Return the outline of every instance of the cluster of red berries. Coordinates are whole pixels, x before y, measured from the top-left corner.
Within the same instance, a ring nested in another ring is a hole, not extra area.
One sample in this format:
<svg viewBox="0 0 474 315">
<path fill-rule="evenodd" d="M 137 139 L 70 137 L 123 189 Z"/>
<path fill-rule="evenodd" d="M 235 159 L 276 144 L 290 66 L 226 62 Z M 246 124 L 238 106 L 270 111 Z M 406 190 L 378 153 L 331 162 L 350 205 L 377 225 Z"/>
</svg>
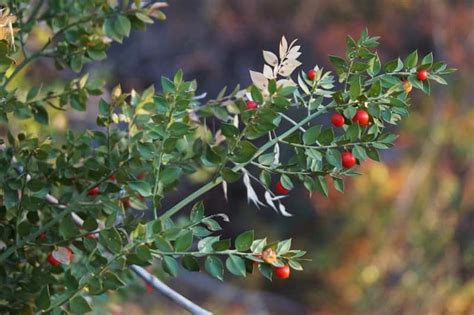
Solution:
<svg viewBox="0 0 474 315">
<path fill-rule="evenodd" d="M 370 116 L 366 111 L 362 109 L 358 109 L 352 119 L 353 122 L 359 123 L 360 126 L 365 126 L 369 124 L 370 122 Z M 338 113 L 334 113 L 331 117 L 331 122 L 334 126 L 338 127 L 342 127 L 345 123 L 345 118 L 342 114 Z"/>
</svg>

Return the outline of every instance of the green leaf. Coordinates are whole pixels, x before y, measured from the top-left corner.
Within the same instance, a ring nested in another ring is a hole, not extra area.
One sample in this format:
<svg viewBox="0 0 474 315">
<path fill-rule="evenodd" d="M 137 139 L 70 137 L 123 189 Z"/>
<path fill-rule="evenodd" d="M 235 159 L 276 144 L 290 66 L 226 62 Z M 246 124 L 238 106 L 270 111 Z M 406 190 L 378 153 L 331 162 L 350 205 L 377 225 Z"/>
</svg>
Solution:
<svg viewBox="0 0 474 315">
<path fill-rule="evenodd" d="M 200 267 L 198 262 L 196 258 L 191 255 L 184 255 L 182 259 L 182 265 L 185 269 L 189 271 L 194 272 L 200 271 Z"/>
<path fill-rule="evenodd" d="M 295 270 L 302 271 L 303 269 L 302 265 L 297 261 L 295 260 L 289 260 L 288 263 L 291 268 Z"/>
<path fill-rule="evenodd" d="M 342 178 L 334 177 L 333 178 L 333 184 L 336 190 L 340 192 L 344 192 L 344 182 Z"/>
<path fill-rule="evenodd" d="M 64 239 L 68 239 L 74 237 L 74 236 L 79 234 L 79 230 L 74 222 L 70 216 L 68 216 L 64 218 L 59 222 L 59 233 Z"/>
<path fill-rule="evenodd" d="M 140 181 L 132 181 L 128 184 L 130 189 L 138 193 L 144 197 L 147 197 L 152 196 L 152 188 L 150 184 L 148 182 L 139 180 Z"/>
<path fill-rule="evenodd" d="M 225 240 L 220 240 L 212 244 L 212 249 L 216 251 L 224 251 L 229 249 L 231 245 L 231 243 L 230 239 L 223 239 Z"/>
<path fill-rule="evenodd" d="M 201 221 L 204 217 L 204 205 L 202 201 L 200 201 L 194 205 L 191 212 L 190 217 L 191 222 L 195 223 Z"/>
<path fill-rule="evenodd" d="M 421 63 L 421 67 L 426 68 L 428 68 L 432 66 L 433 62 L 433 55 L 434 54 L 430 53 L 423 58 Z"/>
<path fill-rule="evenodd" d="M 174 250 L 173 247 L 169 241 L 161 236 L 155 236 L 155 245 L 157 249 L 166 252 L 171 252 Z"/>
<path fill-rule="evenodd" d="M 219 223 L 215 220 L 211 218 L 206 218 L 202 220 L 202 223 L 206 225 L 207 228 L 211 231 L 218 231 L 222 230 L 222 228 Z"/>
<path fill-rule="evenodd" d="M 178 238 L 175 242 L 175 250 L 178 252 L 184 252 L 186 251 L 192 246 L 193 242 L 193 235 L 191 231 L 186 231 L 184 234 L 179 237 Z"/>
<path fill-rule="evenodd" d="M 162 266 L 164 271 L 168 274 L 172 276 L 172 277 L 176 277 L 178 274 L 178 264 L 176 260 L 173 257 L 169 256 L 163 256 Z"/>
<path fill-rule="evenodd" d="M 309 145 L 310 145 L 314 144 L 317 140 L 319 135 L 320 135 L 322 127 L 321 125 L 317 125 L 308 129 L 303 135 L 303 140 L 304 144 Z"/>
<path fill-rule="evenodd" d="M 108 290 L 108 289 L 112 290 L 116 290 L 121 287 L 125 286 L 125 282 L 124 282 L 114 273 L 109 271 L 109 272 L 104 273 L 102 277 L 102 281 L 104 289 Z"/>
<path fill-rule="evenodd" d="M 174 182 L 178 179 L 182 172 L 182 169 L 179 167 L 174 167 L 168 166 L 164 168 L 160 174 L 160 180 L 164 185 L 168 185 Z M 151 194 L 151 189 L 150 192 Z"/>
<path fill-rule="evenodd" d="M 367 96 L 371 97 L 375 97 L 379 96 L 382 90 L 381 84 L 380 80 L 378 80 L 372 84 L 370 88 L 367 92 Z"/>
<path fill-rule="evenodd" d="M 290 250 L 291 246 L 291 239 L 289 239 L 282 241 L 278 242 L 277 248 L 276 252 L 279 256 L 286 253 Z"/>
<path fill-rule="evenodd" d="M 44 286 L 37 298 L 36 301 L 36 305 L 39 309 L 43 310 L 47 309 L 50 305 L 51 304 L 50 297 L 49 286 L 47 285 L 45 286 Z"/>
<path fill-rule="evenodd" d="M 353 124 L 352 124 L 347 128 L 346 133 L 347 138 L 352 142 L 360 138 L 361 133 L 361 129 L 359 124 L 357 123 Z"/>
<path fill-rule="evenodd" d="M 284 174 L 280 176 L 280 181 L 283 187 L 289 190 L 292 190 L 294 187 L 293 183 L 291 179 L 288 175 Z"/>
<path fill-rule="evenodd" d="M 260 272 L 263 276 L 271 281 L 272 281 L 273 271 L 272 266 L 268 264 L 260 264 L 259 263 L 258 268 Z"/>
<path fill-rule="evenodd" d="M 235 240 L 235 246 L 238 251 L 246 251 L 251 248 L 252 244 L 254 240 L 254 232 L 255 231 L 251 230 L 243 233 L 238 236 Z"/>
<path fill-rule="evenodd" d="M 317 176 L 315 183 L 316 185 L 316 189 L 321 193 L 327 197 L 328 195 L 328 188 L 326 178 L 323 176 Z"/>
<path fill-rule="evenodd" d="M 407 69 L 410 69 L 415 68 L 418 62 L 418 55 L 417 50 L 415 50 L 406 57 L 404 61 L 404 64 Z"/>
<path fill-rule="evenodd" d="M 377 149 L 376 149 L 372 147 L 368 147 L 366 151 L 367 154 L 369 158 L 376 161 L 380 161 L 380 157 L 378 152 Z"/>
<path fill-rule="evenodd" d="M 197 246 L 199 251 L 204 252 L 211 252 L 213 251 L 212 244 L 219 241 L 220 237 L 218 236 L 210 236 L 205 238 L 204 238 L 199 241 Z"/>
<path fill-rule="evenodd" d="M 318 138 L 319 142 L 323 145 L 330 145 L 334 139 L 334 132 L 332 128 L 326 128 L 328 129 L 324 129 Z"/>
<path fill-rule="evenodd" d="M 231 183 L 235 182 L 240 179 L 241 175 L 241 173 L 235 172 L 231 169 L 227 167 L 225 167 L 221 170 L 221 174 L 225 182 Z"/>
<path fill-rule="evenodd" d="M 70 310 L 75 314 L 83 314 L 92 311 L 92 309 L 88 302 L 81 296 L 77 296 L 70 300 L 69 305 Z"/>
<path fill-rule="evenodd" d="M 357 145 L 355 145 L 352 150 L 353 155 L 354 153 L 355 158 L 362 162 L 363 161 L 367 158 L 366 150 L 361 146 Z"/>
<path fill-rule="evenodd" d="M 115 19 L 112 17 L 106 19 L 103 25 L 103 30 L 106 36 L 107 36 L 118 42 L 122 42 L 122 37 L 115 29 Z"/>
<path fill-rule="evenodd" d="M 235 125 L 223 123 L 221 126 L 222 133 L 225 137 L 230 138 L 234 138 L 238 136 L 240 132 L 239 129 L 234 126 Z"/>
<path fill-rule="evenodd" d="M 237 163 L 245 163 L 251 160 L 254 155 L 257 151 L 257 147 L 250 142 L 248 141 L 241 141 L 238 146 L 236 152 L 235 152 L 232 160 Z"/>
<path fill-rule="evenodd" d="M 222 262 L 218 257 L 212 256 L 208 256 L 205 261 L 205 270 L 212 276 L 222 281 L 223 281 L 223 279 L 224 267 Z"/>
<path fill-rule="evenodd" d="M 263 97 L 259 89 L 253 85 L 252 84 L 251 91 L 250 90 L 251 94 L 253 100 L 258 103 L 261 104 L 263 103 Z"/>
<path fill-rule="evenodd" d="M 253 241 L 251 246 L 250 249 L 253 253 L 258 253 L 262 252 L 267 244 L 267 239 L 265 238 L 263 239 L 258 239 Z"/>
<path fill-rule="evenodd" d="M 349 93 L 351 97 L 353 100 L 357 99 L 361 93 L 361 85 L 362 87 L 361 79 L 360 75 L 353 75 L 351 79 L 351 86 L 349 90 Z"/>
<path fill-rule="evenodd" d="M 119 252 L 122 248 L 122 240 L 117 230 L 113 226 L 113 228 L 107 230 L 103 230 L 99 233 L 99 237 L 100 243 L 104 245 L 110 250 L 115 253 Z"/>
<path fill-rule="evenodd" d="M 340 152 L 336 149 L 331 148 L 326 151 L 326 155 L 325 155 L 327 162 L 333 166 L 338 168 L 342 168 L 341 161 L 341 156 Z"/>
<path fill-rule="evenodd" d="M 33 108 L 33 112 L 35 120 L 36 121 L 41 124 L 46 125 L 48 125 L 49 121 L 49 116 L 47 111 L 44 107 L 40 106 L 36 106 Z"/>
<path fill-rule="evenodd" d="M 114 24 L 114 29 L 116 33 L 123 37 L 125 36 L 128 37 L 130 33 L 131 28 L 131 24 L 129 19 L 127 17 L 120 15 L 115 19 Z"/>
<path fill-rule="evenodd" d="M 167 78 L 163 76 L 161 78 L 161 84 L 164 92 L 168 92 L 169 93 L 174 92 L 175 88 L 173 81 L 172 81 Z"/>
<path fill-rule="evenodd" d="M 245 277 L 246 275 L 245 263 L 243 259 L 241 257 L 234 255 L 229 255 L 229 256 L 226 260 L 226 268 L 233 274 L 237 276 L 241 276 Z"/>
</svg>

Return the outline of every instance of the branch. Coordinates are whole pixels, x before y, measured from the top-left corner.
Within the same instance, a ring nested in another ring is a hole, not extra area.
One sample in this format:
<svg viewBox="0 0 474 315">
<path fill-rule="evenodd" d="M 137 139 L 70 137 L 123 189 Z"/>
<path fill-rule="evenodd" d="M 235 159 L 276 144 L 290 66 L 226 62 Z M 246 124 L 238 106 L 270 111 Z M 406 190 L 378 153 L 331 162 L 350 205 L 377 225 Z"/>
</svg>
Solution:
<svg viewBox="0 0 474 315">
<path fill-rule="evenodd" d="M 177 292 L 172 289 L 150 273 L 143 268 L 136 265 L 131 265 L 129 268 L 147 283 L 153 287 L 157 292 L 159 292 L 173 301 L 180 306 L 187 310 L 193 314 L 202 315 L 211 315 L 212 313 L 204 309 L 186 298 Z M 60 204 L 57 198 L 50 194 L 45 195 L 45 201 L 61 209 L 66 209 L 68 206 Z M 71 216 L 73 220 L 78 226 L 82 226 L 84 222 L 81 217 L 74 212 L 71 212 Z M 103 229 L 103 223 L 99 221 L 99 229 Z M 27 174 L 27 182 L 30 178 Z M 22 167 L 20 167 L 19 171 L 22 171 Z"/>
<path fill-rule="evenodd" d="M 141 278 L 150 285 L 157 291 L 164 295 L 186 310 L 193 314 L 200 315 L 211 315 L 212 313 L 202 308 L 175 291 L 166 285 L 157 278 L 141 267 L 136 265 L 131 265 L 130 268 L 133 271 Z"/>
<path fill-rule="evenodd" d="M 248 162 L 240 164 L 236 166 L 231 170 L 238 171 L 250 163 L 267 150 L 280 141 L 285 138 L 289 136 L 296 131 L 305 124 L 321 114 L 325 113 L 327 109 L 332 108 L 337 105 L 331 102 L 330 104 L 322 108 L 301 120 L 299 123 L 286 131 L 279 136 L 269 141 L 259 148 L 252 158 Z M 184 207 L 189 204 L 202 195 L 208 191 L 219 185 L 223 180 L 221 176 L 218 176 L 215 180 L 208 183 L 203 186 L 191 194 L 171 208 L 158 218 L 161 220 L 165 220 L 181 210 Z"/>
</svg>

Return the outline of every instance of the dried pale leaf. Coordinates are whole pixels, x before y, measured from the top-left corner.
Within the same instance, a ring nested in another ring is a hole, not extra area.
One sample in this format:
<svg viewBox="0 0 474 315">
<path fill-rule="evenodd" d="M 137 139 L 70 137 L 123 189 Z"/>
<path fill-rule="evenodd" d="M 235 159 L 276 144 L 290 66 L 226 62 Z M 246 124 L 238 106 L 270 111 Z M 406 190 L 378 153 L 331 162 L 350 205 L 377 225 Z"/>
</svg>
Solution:
<svg viewBox="0 0 474 315">
<path fill-rule="evenodd" d="M 295 60 L 286 60 L 280 68 L 278 72 L 278 74 L 279 74 L 284 77 L 289 77 L 297 67 L 298 67 L 302 64 L 299 61 Z"/>
<path fill-rule="evenodd" d="M 223 213 L 220 213 L 216 214 L 210 217 L 220 217 L 223 221 L 228 222 L 230 222 L 230 220 L 229 216 Z"/>
<path fill-rule="evenodd" d="M 266 90 L 268 86 L 268 79 L 261 73 L 254 71 L 250 70 L 250 73 L 251 79 L 254 85 L 261 90 Z"/>
<path fill-rule="evenodd" d="M 215 137 L 215 144 L 217 145 L 223 142 L 223 140 L 224 142 L 226 138 L 222 133 L 220 129 L 216 132 Z"/>
<path fill-rule="evenodd" d="M 268 205 L 272 208 L 277 212 L 278 212 L 278 210 L 275 205 L 272 199 L 270 192 L 267 190 L 264 195 L 266 201 Z"/>
<path fill-rule="evenodd" d="M 299 39 L 294 39 L 291 43 L 289 47 L 292 48 L 290 47 L 294 47 L 293 46 L 298 40 Z"/>
<path fill-rule="evenodd" d="M 227 183 L 228 182 L 224 181 L 222 182 L 222 186 L 224 194 L 225 200 L 228 201 L 228 194 L 227 196 L 228 190 Z"/>
<path fill-rule="evenodd" d="M 282 61 L 285 57 L 287 53 L 288 48 L 288 44 L 286 39 L 283 35 L 280 42 L 279 49 L 280 58 Z"/>
<path fill-rule="evenodd" d="M 273 52 L 267 51 L 263 51 L 263 55 L 265 62 L 266 62 L 271 66 L 276 66 L 278 63 L 278 58 Z"/>
<path fill-rule="evenodd" d="M 310 93 L 309 89 L 303 79 L 302 79 L 300 75 L 298 75 L 298 84 L 305 94 L 309 95 Z"/>
<path fill-rule="evenodd" d="M 296 84 L 293 80 L 289 79 L 282 79 L 277 81 L 277 87 L 280 88 L 288 87 L 292 87 L 296 86 Z"/>
<path fill-rule="evenodd" d="M 274 79 L 274 74 L 272 68 L 268 65 L 265 64 L 263 70 L 263 75 L 268 79 Z"/>
<path fill-rule="evenodd" d="M 297 46 L 293 46 L 289 51 L 289 54 L 296 53 L 300 51 L 298 50 L 302 47 L 299 45 L 295 45 Z"/>
<path fill-rule="evenodd" d="M 281 203 L 279 203 L 279 208 L 280 212 L 283 216 L 290 217 L 294 215 L 286 211 L 286 207 Z"/>
<path fill-rule="evenodd" d="M 248 202 L 252 201 L 257 207 L 258 208 L 260 208 L 260 205 L 264 205 L 258 198 L 258 197 L 250 182 L 250 178 L 247 171 L 245 170 L 243 170 L 244 174 L 243 180 L 245 185 L 247 189 L 247 194 Z"/>
<path fill-rule="evenodd" d="M 237 115 L 236 114 L 233 118 L 233 125 L 237 128 L 239 128 L 239 116 Z"/>
<path fill-rule="evenodd" d="M 301 54 L 301 52 L 291 52 L 287 55 L 287 59 L 292 60 L 297 60 L 297 59 Z"/>
<path fill-rule="evenodd" d="M 274 147 L 274 157 L 273 164 L 278 165 L 280 164 L 279 157 L 280 159 L 280 148 L 278 144 L 278 142 Z"/>
</svg>

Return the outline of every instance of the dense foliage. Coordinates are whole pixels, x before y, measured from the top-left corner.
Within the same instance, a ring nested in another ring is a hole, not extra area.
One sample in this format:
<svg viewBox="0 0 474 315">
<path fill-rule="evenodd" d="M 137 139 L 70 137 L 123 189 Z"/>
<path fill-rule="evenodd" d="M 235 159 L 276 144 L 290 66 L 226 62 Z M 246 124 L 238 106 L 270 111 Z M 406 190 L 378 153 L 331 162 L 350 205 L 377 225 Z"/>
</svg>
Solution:
<svg viewBox="0 0 474 315">
<path fill-rule="evenodd" d="M 165 273 L 176 277 L 180 264 L 189 271 L 204 270 L 222 281 L 225 268 L 234 275 L 245 276 L 256 268 L 267 278 L 288 276 L 287 266 L 300 271 L 305 251 L 291 249 L 291 240 L 270 242 L 253 231 L 244 232 L 232 240 L 219 237 L 220 220 L 229 221 L 225 214 L 205 216 L 204 204 L 198 199 L 208 191 L 220 185 L 226 193 L 228 184 L 242 180 L 247 190 L 248 199 L 258 207 L 267 206 L 286 217 L 292 215 L 281 200 L 296 184 L 303 184 L 311 194 L 315 190 L 327 196 L 330 183 L 339 191 L 344 191 L 344 177 L 358 175 L 353 166 L 367 159 L 379 160 L 378 151 L 392 146 L 396 136 L 387 131 L 387 125 L 395 125 L 408 114 L 408 96 L 412 87 L 430 94 L 430 82 L 445 83 L 443 76 L 452 72 L 444 63 L 434 62 L 431 53 L 419 59 L 416 50 L 405 58 L 382 64 L 375 50 L 379 40 L 363 31 L 359 39 L 346 38 L 347 52 L 344 57 L 330 56 L 339 81 L 330 73 L 316 66 L 307 72 L 299 71 L 299 46 L 282 38 L 277 55 L 265 50 L 263 72 L 250 71 L 253 85 L 242 90 L 238 87 L 228 95 L 225 88 L 215 99 L 204 102 L 196 94 L 196 81 L 186 81 L 181 70 L 172 78 L 162 78 L 160 92 L 151 87 L 142 92 L 125 92 L 117 85 L 107 97 L 101 84 L 83 73 L 60 88 L 41 86 L 25 89 L 10 87 L 11 83 L 24 67 L 41 58 L 52 58 L 58 69 L 68 68 L 79 73 L 86 62 L 104 59 L 111 41 L 121 42 L 133 28 L 143 28 L 157 18 L 163 18 L 162 3 L 144 4 L 139 1 L 117 5 L 98 1 L 11 1 L 3 11 L 3 35 L 0 45 L 1 94 L 0 113 L 2 124 L 8 127 L 17 120 L 34 118 L 40 124 L 49 124 L 48 109 L 85 111 L 90 96 L 101 96 L 96 129 L 79 132 L 68 131 L 64 143 L 58 143 L 54 136 L 40 137 L 24 133 L 8 134 L 1 143 L 0 272 L 0 308 L 6 311 L 24 310 L 83 313 L 91 309 L 87 297 L 123 287 L 130 265 L 148 266 L 157 260 Z M 169 209 L 163 209 L 160 204 L 166 194 L 177 189 L 181 180 L 203 168 L 214 170 L 215 176 L 206 184 Z M 30 33 L 39 24 L 51 30 L 52 35 L 45 45 L 31 51 L 27 44 Z M 331 112 L 333 127 L 313 123 L 315 118 Z M 173 220 L 173 216 L 190 204 L 194 205 L 187 219 Z M 287 160 L 280 159 L 281 146 L 292 147 L 293 155 Z M 289 116 L 296 109 L 308 114 L 299 122 Z M 252 185 L 261 185 L 265 191 L 264 196 L 258 196 Z M 212 120 L 219 126 L 216 132 L 206 124 Z M 140 215 L 138 211 L 150 211 L 150 217 Z"/>
</svg>

